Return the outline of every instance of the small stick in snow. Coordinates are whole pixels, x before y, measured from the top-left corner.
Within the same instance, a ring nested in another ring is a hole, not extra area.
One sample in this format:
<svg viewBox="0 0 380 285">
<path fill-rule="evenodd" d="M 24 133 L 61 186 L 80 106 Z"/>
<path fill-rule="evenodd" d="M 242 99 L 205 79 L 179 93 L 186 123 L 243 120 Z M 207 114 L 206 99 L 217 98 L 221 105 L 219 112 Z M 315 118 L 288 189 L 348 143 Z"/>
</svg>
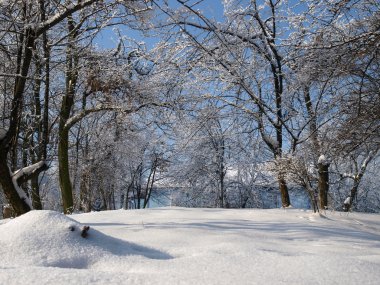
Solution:
<svg viewBox="0 0 380 285">
<path fill-rule="evenodd" d="M 87 231 L 88 232 L 90 228 L 89 226 L 85 226 L 82 228 L 81 235 L 83 238 L 86 238 L 88 235 Z"/>
</svg>

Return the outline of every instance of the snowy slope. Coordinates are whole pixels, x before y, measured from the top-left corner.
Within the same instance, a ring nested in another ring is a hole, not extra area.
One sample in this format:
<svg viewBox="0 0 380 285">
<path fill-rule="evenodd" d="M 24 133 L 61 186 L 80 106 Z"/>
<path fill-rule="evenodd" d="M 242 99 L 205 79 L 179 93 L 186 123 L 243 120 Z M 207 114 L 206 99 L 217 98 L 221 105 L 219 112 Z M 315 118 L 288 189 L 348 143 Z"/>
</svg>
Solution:
<svg viewBox="0 0 380 285">
<path fill-rule="evenodd" d="M 352 213 L 348 214 L 329 212 L 322 216 L 296 209 L 252 210 L 190 209 L 182 208 L 156 208 L 158 209 L 127 211 L 122 210 L 73 215 L 69 217 L 50 211 L 34 211 L 0 225 L 0 284 L 211 284 L 379 284 L 380 276 L 380 215 Z M 80 234 L 83 224 L 91 227 L 88 238 L 82 238 Z"/>
</svg>

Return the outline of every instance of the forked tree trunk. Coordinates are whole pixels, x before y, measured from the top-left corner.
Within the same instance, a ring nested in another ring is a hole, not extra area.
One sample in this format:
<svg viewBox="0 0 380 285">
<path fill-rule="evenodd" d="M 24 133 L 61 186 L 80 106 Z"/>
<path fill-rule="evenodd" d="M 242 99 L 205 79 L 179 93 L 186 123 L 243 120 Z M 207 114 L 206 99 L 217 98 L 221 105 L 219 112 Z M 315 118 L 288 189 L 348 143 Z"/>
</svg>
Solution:
<svg viewBox="0 0 380 285">
<path fill-rule="evenodd" d="M 318 137 L 317 116 L 314 110 L 314 107 L 311 100 L 310 90 L 310 86 L 305 86 L 303 91 L 305 103 L 309 118 L 310 121 L 309 126 L 310 137 L 315 155 L 320 157 L 317 159 L 321 159 L 321 145 Z M 327 209 L 328 205 L 329 177 L 329 163 L 322 161 L 318 161 L 317 165 L 318 169 L 318 183 L 319 209 L 324 210 L 322 209 Z"/>
<path fill-rule="evenodd" d="M 12 206 L 17 216 L 25 213 L 31 210 L 30 206 L 21 197 L 17 190 L 17 185 L 14 185 L 11 175 L 11 170 L 8 164 L 8 154 L 11 148 L 13 150 L 16 148 L 17 136 L 19 130 L 22 113 L 23 103 L 23 94 L 25 89 L 26 81 L 32 58 L 32 48 L 34 45 L 35 39 L 35 35 L 31 29 L 28 29 L 25 34 L 25 45 L 20 48 L 17 63 L 19 67 L 19 72 L 21 76 L 16 76 L 12 102 L 12 108 L 10 118 L 9 130 L 6 132 L 5 136 L 1 138 L 0 143 L 0 183 L 3 189 L 5 195 L 8 201 Z"/>
<path fill-rule="evenodd" d="M 67 6 L 66 10 L 51 18 L 51 21 L 43 21 L 45 18 L 44 11 L 41 12 L 42 18 L 41 25 L 30 25 L 27 20 L 23 29 L 16 31 L 22 36 L 18 43 L 23 43 L 18 49 L 16 64 L 17 69 L 15 81 L 10 118 L 9 127 L 5 137 L 0 138 L 0 183 L 6 197 L 13 207 L 17 216 L 30 211 L 30 206 L 21 197 L 23 193 L 18 193 L 17 185 L 13 183 L 10 170 L 8 163 L 8 154 L 14 150 L 17 143 L 17 136 L 20 126 L 20 122 L 22 114 L 25 87 L 32 58 L 32 50 L 35 44 L 35 40 L 40 36 L 49 30 L 69 17 L 75 12 L 83 9 L 88 6 L 93 4 L 96 0 L 86 0 Z M 45 103 L 44 122 L 45 125 L 44 140 L 45 145 L 48 140 L 48 114 L 47 110 L 48 106 L 48 102 L 46 99 Z M 42 164 L 36 168 L 31 176 L 23 176 L 20 180 L 24 181 L 38 175 L 42 171 L 47 169 L 47 164 Z M 22 12 L 24 16 L 28 14 L 26 12 L 27 7 L 26 1 Z M 39 1 L 40 7 L 44 10 L 45 5 L 44 1 Z M 43 156 L 46 160 L 46 147 Z M 47 46 L 47 40 L 44 40 L 46 48 Z M 41 15 L 33 15 L 33 17 L 37 17 Z M 45 92 L 49 92 L 48 87 Z M 13 158 L 17 157 L 13 154 Z"/>
</svg>

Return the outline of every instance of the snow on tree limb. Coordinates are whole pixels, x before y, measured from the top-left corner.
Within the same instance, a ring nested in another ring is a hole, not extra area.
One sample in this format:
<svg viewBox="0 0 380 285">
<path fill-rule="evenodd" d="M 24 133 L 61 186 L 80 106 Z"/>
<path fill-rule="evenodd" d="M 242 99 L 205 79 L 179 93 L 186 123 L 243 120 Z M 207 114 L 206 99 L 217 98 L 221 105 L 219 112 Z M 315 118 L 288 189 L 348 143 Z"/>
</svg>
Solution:
<svg viewBox="0 0 380 285">
<path fill-rule="evenodd" d="M 148 103 L 142 104 L 134 108 L 124 108 L 119 106 L 109 105 L 105 105 L 101 104 L 91 109 L 84 110 L 68 119 L 68 120 L 65 125 L 65 129 L 69 129 L 78 122 L 88 115 L 92 113 L 94 113 L 102 111 L 117 111 L 123 113 L 128 114 L 136 112 L 145 107 L 151 106 L 162 107 L 169 107 L 172 105 L 168 103 L 160 103 L 150 102 Z"/>
<path fill-rule="evenodd" d="M 25 203 L 31 208 L 29 209 L 33 209 L 32 202 L 23 189 L 21 189 L 19 185 L 23 182 L 28 181 L 33 175 L 37 175 L 42 171 L 47 169 L 48 167 L 45 161 L 44 160 L 38 162 L 34 164 L 20 169 L 11 174 L 13 184 L 20 198 L 25 201 Z"/>
<path fill-rule="evenodd" d="M 340 176 L 343 178 L 346 178 L 355 179 L 356 177 L 357 176 L 351 173 L 344 173 Z"/>
<path fill-rule="evenodd" d="M 94 3 L 98 2 L 98 0 L 86 0 L 84 1 L 80 1 L 76 4 L 71 3 L 71 4 L 67 6 L 64 10 L 59 12 L 55 15 L 50 18 L 39 25 L 36 30 L 36 35 L 38 36 L 42 34 L 48 30 L 52 27 L 59 23 L 66 18 L 76 12 L 84 8 L 93 4 Z"/>
<path fill-rule="evenodd" d="M 18 181 L 24 177 L 28 178 L 36 174 L 43 169 L 47 169 L 47 165 L 45 161 L 43 160 L 34 164 L 20 169 L 16 171 L 11 175 L 13 180 Z"/>
<path fill-rule="evenodd" d="M 323 154 L 319 156 L 318 160 L 318 164 L 325 165 L 329 165 L 330 163 L 329 161 L 324 154 Z"/>
</svg>

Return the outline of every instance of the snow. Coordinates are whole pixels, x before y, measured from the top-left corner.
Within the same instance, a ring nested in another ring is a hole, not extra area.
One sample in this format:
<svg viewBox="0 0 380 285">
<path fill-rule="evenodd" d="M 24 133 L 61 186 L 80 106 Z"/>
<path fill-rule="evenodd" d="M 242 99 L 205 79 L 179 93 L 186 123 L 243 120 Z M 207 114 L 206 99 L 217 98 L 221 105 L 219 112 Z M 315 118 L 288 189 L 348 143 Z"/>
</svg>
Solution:
<svg viewBox="0 0 380 285">
<path fill-rule="evenodd" d="M 20 169 L 16 171 L 12 174 L 12 179 L 14 179 L 16 181 L 24 175 L 30 175 L 34 173 L 37 170 L 44 166 L 47 163 L 43 160 L 34 164 Z"/>
<path fill-rule="evenodd" d="M 17 192 L 20 198 L 26 202 L 31 210 L 33 208 L 32 205 L 30 198 L 26 195 L 25 191 L 22 190 L 19 186 L 17 182 L 18 177 L 14 176 L 12 177 L 12 181 Z"/>
<path fill-rule="evenodd" d="M 353 213 L 326 212 L 322 215 L 296 209 L 278 209 L 266 210 L 246 209 L 236 210 L 214 209 L 157 208 L 145 210 L 117 210 L 67 216 L 53 211 L 32 211 L 18 218 L 0 221 L 0 284 L 189 284 L 377 284 L 380 277 L 380 215 Z M 85 225 L 91 226 L 87 238 L 81 238 L 81 228 Z"/>
<path fill-rule="evenodd" d="M 319 156 L 318 160 L 318 164 L 326 165 L 330 164 L 329 163 L 326 157 L 325 158 L 325 154 L 324 156 L 323 154 Z"/>
<path fill-rule="evenodd" d="M 33 207 L 30 198 L 26 195 L 25 191 L 22 190 L 19 186 L 17 181 L 23 176 L 26 175 L 30 175 L 45 165 L 46 163 L 45 161 L 41 161 L 34 164 L 20 169 L 14 172 L 13 175 L 11 172 L 12 180 L 12 181 L 17 192 L 20 198 L 24 200 L 32 210 Z"/>
</svg>

